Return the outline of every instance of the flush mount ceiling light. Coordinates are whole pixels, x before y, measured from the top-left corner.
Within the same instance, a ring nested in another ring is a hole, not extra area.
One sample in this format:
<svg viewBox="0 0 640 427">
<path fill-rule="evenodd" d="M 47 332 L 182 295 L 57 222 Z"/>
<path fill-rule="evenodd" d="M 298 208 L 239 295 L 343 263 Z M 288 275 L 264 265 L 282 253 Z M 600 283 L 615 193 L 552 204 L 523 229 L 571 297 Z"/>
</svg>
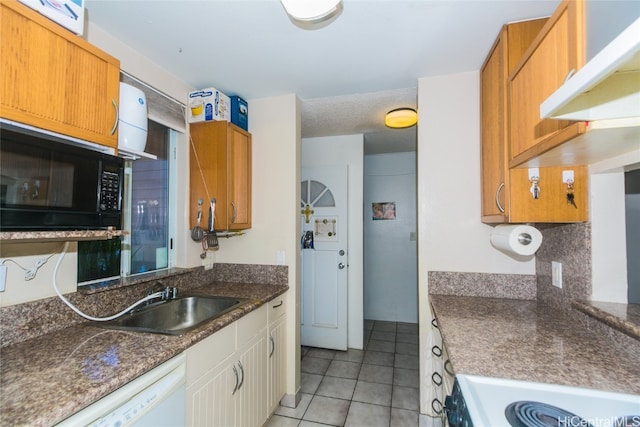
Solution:
<svg viewBox="0 0 640 427">
<path fill-rule="evenodd" d="M 335 19 L 342 11 L 342 0 L 280 0 L 291 20 L 295 24 L 306 29 L 313 29 L 327 25 Z"/>
<path fill-rule="evenodd" d="M 407 128 L 413 126 L 417 123 L 417 113 L 415 109 L 404 107 L 406 108 L 400 108 L 389 111 L 385 117 L 385 126 L 392 128 Z"/>
</svg>

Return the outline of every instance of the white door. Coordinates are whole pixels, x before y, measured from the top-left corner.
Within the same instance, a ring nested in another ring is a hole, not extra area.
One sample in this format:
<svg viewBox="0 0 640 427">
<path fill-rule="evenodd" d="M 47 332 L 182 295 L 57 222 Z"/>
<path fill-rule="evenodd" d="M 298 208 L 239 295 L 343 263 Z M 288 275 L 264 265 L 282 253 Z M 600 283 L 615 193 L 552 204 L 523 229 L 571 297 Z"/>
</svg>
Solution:
<svg viewBox="0 0 640 427">
<path fill-rule="evenodd" d="M 347 267 L 348 263 L 347 248 L 347 182 L 348 172 L 346 166 L 327 166 L 302 169 L 301 201 L 300 206 L 302 217 L 301 249 L 302 253 L 302 280 L 301 345 L 342 350 L 347 350 Z"/>
</svg>

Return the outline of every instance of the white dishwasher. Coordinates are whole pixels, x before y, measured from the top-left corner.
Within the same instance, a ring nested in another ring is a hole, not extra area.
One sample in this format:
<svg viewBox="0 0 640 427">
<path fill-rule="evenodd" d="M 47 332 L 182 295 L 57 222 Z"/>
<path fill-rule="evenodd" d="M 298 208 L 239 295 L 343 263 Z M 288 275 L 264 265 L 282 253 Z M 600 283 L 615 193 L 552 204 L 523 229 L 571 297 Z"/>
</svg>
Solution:
<svg viewBox="0 0 640 427">
<path fill-rule="evenodd" d="M 185 417 L 185 383 L 186 361 L 185 355 L 181 354 L 144 374 L 56 425 L 62 427 L 92 426 L 99 427 L 116 427 L 129 426 L 144 427 L 148 426 L 159 427 L 163 426 L 170 427 L 183 426 Z"/>
</svg>

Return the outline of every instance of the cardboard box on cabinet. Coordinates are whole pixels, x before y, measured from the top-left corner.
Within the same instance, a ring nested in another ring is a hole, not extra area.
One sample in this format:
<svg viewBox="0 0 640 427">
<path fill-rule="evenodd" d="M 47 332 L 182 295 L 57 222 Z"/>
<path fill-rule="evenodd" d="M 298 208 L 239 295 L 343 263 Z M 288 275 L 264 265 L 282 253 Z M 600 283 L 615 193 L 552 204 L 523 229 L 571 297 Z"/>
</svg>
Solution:
<svg viewBox="0 0 640 427">
<path fill-rule="evenodd" d="M 238 96 L 231 96 L 231 122 L 246 131 L 248 131 L 248 105 L 247 101 Z"/>
<path fill-rule="evenodd" d="M 37 11 L 48 18 L 78 35 L 82 35 L 84 28 L 84 0 L 18 0 L 22 3 Z"/>
<path fill-rule="evenodd" d="M 231 117 L 231 102 L 229 96 L 212 87 L 196 91 L 190 92 L 188 96 L 188 114 L 190 123 L 197 122 L 215 120 L 223 120 L 230 121 Z"/>
</svg>

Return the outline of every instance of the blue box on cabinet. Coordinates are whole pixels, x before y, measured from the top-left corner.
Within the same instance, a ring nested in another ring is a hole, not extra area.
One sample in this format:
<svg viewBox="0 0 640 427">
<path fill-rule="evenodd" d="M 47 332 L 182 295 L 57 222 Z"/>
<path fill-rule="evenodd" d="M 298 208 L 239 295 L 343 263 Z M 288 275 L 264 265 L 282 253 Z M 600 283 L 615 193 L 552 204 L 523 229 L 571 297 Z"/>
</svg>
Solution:
<svg viewBox="0 0 640 427">
<path fill-rule="evenodd" d="M 244 130 L 248 131 L 248 105 L 245 100 L 238 96 L 231 96 L 231 122 Z"/>
</svg>

